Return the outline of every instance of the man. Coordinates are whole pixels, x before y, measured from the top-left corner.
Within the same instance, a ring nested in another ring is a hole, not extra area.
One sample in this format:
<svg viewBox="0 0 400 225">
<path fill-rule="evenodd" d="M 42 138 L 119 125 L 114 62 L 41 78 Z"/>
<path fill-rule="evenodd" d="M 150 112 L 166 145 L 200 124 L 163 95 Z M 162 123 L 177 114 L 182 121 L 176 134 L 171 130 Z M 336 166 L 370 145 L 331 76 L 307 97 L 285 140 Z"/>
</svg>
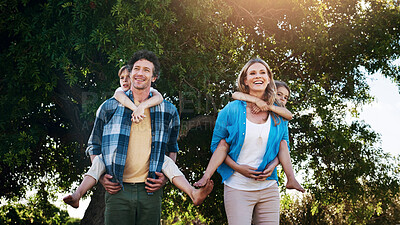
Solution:
<svg viewBox="0 0 400 225">
<path fill-rule="evenodd" d="M 131 123 L 132 110 L 124 107 L 114 98 L 110 98 L 99 107 L 91 136 L 88 144 L 87 153 L 93 158 L 97 155 L 102 154 L 106 169 L 106 173 L 100 180 L 107 192 L 105 196 L 106 207 L 105 212 L 105 224 L 160 224 L 162 189 L 167 180 L 161 172 L 165 152 L 175 161 L 178 150 L 177 139 L 179 131 L 180 122 L 177 110 L 172 104 L 164 100 L 161 104 L 146 110 L 144 120 L 139 123 Z M 130 75 L 131 81 L 131 89 L 125 93 L 137 104 L 150 97 L 150 85 L 158 78 L 160 66 L 157 56 L 152 52 L 143 50 L 135 53 L 128 64 L 133 68 Z"/>
</svg>

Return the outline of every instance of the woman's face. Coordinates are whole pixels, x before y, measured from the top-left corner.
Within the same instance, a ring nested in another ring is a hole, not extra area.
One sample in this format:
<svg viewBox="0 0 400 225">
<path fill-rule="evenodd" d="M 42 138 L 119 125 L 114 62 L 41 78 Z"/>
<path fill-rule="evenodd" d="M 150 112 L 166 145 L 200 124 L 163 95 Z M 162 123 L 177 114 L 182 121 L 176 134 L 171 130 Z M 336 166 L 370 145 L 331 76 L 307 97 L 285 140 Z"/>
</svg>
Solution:
<svg viewBox="0 0 400 225">
<path fill-rule="evenodd" d="M 263 64 L 259 63 L 254 63 L 249 67 L 247 71 L 247 75 L 244 81 L 244 84 L 248 86 L 249 88 L 250 93 L 259 92 L 264 92 L 268 85 L 270 81 L 270 78 L 269 78 L 267 69 Z"/>
<path fill-rule="evenodd" d="M 281 86 L 277 88 L 277 99 L 282 102 L 283 105 L 285 106 L 288 100 L 289 96 L 289 92 L 285 87 Z"/>
</svg>

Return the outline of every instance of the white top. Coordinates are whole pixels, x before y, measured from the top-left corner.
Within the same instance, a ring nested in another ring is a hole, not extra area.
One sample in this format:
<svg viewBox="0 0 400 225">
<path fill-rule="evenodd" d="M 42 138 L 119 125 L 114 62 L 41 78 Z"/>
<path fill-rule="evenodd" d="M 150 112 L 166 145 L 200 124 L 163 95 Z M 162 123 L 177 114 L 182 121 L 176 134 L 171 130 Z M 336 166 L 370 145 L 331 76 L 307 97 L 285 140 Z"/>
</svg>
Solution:
<svg viewBox="0 0 400 225">
<path fill-rule="evenodd" d="M 252 122 L 246 118 L 246 132 L 244 142 L 241 151 L 237 160 L 237 163 L 241 165 L 245 164 L 255 168 L 258 168 L 262 161 L 265 154 L 270 130 L 271 122 L 270 115 L 266 122 L 261 124 L 257 124 Z M 256 190 L 261 190 L 269 187 L 273 185 L 277 181 L 273 180 L 258 181 L 244 176 L 238 172 L 235 171 L 224 183 L 226 185 L 233 188 L 240 190 L 245 190 L 249 191 Z"/>
</svg>

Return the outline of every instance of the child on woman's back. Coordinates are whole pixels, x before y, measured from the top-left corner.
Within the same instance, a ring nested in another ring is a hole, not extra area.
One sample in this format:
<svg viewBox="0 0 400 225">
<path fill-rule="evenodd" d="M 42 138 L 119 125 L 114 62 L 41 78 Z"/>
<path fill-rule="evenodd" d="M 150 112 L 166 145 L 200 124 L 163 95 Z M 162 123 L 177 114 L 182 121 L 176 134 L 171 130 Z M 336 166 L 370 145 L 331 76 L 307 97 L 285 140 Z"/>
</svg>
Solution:
<svg viewBox="0 0 400 225">
<path fill-rule="evenodd" d="M 276 104 L 281 106 L 269 105 L 261 99 L 241 92 L 235 92 L 232 96 L 234 99 L 246 101 L 254 104 L 252 110 L 253 113 L 257 113 L 260 111 L 271 111 L 289 120 L 292 120 L 292 113 L 285 108 L 288 98 L 290 94 L 290 90 L 286 83 L 279 81 L 274 81 L 277 88 Z M 288 180 L 286 186 L 289 189 L 295 189 L 301 192 L 305 191 L 303 187 L 299 184 L 294 175 L 293 168 L 292 166 L 287 142 L 285 140 L 281 141 L 278 156 L 274 160 L 270 162 L 262 173 L 264 178 L 270 176 L 277 165 L 281 163 Z M 201 187 L 205 185 L 214 173 L 217 168 L 225 161 L 229 151 L 229 146 L 223 138 L 220 142 L 217 148 L 214 152 L 205 172 L 202 178 L 194 184 L 194 186 Z M 257 168 L 253 168 L 255 171 Z"/>
</svg>

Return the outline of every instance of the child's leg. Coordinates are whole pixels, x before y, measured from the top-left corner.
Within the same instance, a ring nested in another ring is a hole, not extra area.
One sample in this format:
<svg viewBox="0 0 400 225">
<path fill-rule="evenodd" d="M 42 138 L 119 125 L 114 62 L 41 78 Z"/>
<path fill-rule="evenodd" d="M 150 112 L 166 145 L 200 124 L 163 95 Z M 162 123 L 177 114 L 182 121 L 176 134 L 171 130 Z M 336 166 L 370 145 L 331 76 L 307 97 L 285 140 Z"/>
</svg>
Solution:
<svg viewBox="0 0 400 225">
<path fill-rule="evenodd" d="M 93 160 L 92 165 L 89 170 L 85 175 L 83 180 L 75 192 L 71 195 L 69 195 L 63 198 L 63 201 L 68 204 L 75 208 L 79 208 L 79 201 L 82 196 L 90 189 L 96 184 L 99 178 L 105 171 L 105 166 L 101 158 L 101 156 L 96 156 Z"/>
<path fill-rule="evenodd" d="M 227 155 L 229 150 L 229 146 L 226 141 L 223 138 L 218 145 L 211 158 L 209 162 L 205 172 L 202 178 L 194 184 L 194 186 L 199 187 L 206 185 L 206 184 L 217 169 L 224 161 Z"/>
<path fill-rule="evenodd" d="M 79 206 L 79 201 L 82 196 L 91 188 L 96 184 L 96 181 L 93 177 L 86 175 L 83 180 L 75 192 L 71 195 L 69 195 L 63 198 L 63 201 L 68 204 L 75 208 L 78 208 Z"/>
<path fill-rule="evenodd" d="M 165 156 L 162 170 L 163 172 L 170 180 L 174 185 L 184 192 L 189 195 L 189 196 L 192 200 L 195 206 L 200 205 L 212 190 L 213 188 L 213 183 L 212 181 L 208 182 L 205 186 L 199 189 L 194 189 L 196 188 L 192 187 L 183 174 L 179 169 L 172 159 L 167 156 Z"/>
<path fill-rule="evenodd" d="M 287 142 L 283 140 L 282 142 L 281 140 L 278 156 L 280 162 L 282 166 L 288 180 L 286 186 L 286 188 L 291 189 L 295 189 L 301 192 L 305 191 L 303 187 L 299 184 L 295 177 L 293 169 L 289 152 L 287 144 Z"/>
</svg>

